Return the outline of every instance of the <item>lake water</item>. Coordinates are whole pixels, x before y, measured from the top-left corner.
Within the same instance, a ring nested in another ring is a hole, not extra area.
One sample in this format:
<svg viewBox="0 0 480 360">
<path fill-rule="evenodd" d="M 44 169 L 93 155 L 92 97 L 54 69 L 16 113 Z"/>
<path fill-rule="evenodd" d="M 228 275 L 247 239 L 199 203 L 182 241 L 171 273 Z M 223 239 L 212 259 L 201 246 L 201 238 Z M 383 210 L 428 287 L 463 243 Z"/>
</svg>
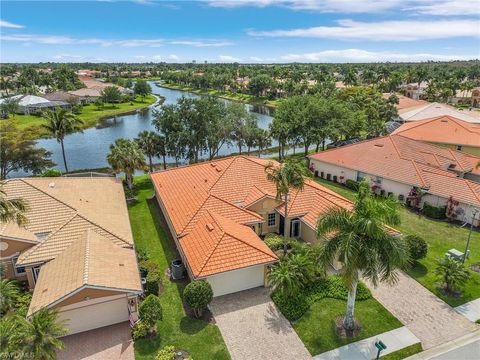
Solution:
<svg viewBox="0 0 480 360">
<path fill-rule="evenodd" d="M 136 137 L 139 132 L 146 130 L 154 130 L 152 123 L 154 108 L 148 108 L 134 114 L 118 116 L 103 121 L 95 128 L 86 129 L 83 133 L 75 133 L 67 136 L 64 142 L 69 170 L 91 169 L 107 167 L 106 157 L 109 151 L 109 147 L 117 138 L 126 138 L 131 139 Z M 149 82 L 152 88 L 152 92 L 165 98 L 164 104 L 172 104 L 177 102 L 182 96 L 192 98 L 196 98 L 200 95 L 178 90 L 173 90 L 157 86 L 154 82 Z M 60 145 L 55 139 L 40 139 L 37 145 L 48 150 L 52 153 L 52 160 L 58 165 L 55 167 L 63 171 L 63 163 Z M 267 129 L 273 118 L 269 115 L 271 110 L 267 107 L 255 107 L 251 105 L 246 105 L 247 108 L 256 115 L 259 127 Z M 218 155 L 227 155 L 238 150 L 236 146 L 229 147 L 223 146 Z M 10 174 L 10 177 L 15 177 L 28 175 L 20 172 L 15 174 Z M 175 159 L 166 159 L 172 163 Z M 228 102 L 228 100 L 220 100 Z"/>
</svg>

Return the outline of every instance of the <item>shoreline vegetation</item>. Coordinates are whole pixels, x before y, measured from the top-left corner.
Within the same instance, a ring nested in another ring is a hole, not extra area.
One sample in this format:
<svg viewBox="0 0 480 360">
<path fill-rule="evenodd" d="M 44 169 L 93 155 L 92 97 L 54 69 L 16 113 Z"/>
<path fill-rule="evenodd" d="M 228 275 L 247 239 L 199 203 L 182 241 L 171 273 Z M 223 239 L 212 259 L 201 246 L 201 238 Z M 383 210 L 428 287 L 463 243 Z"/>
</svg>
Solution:
<svg viewBox="0 0 480 360">
<path fill-rule="evenodd" d="M 109 105 L 105 105 L 102 109 L 97 108 L 97 106 L 93 104 L 83 105 L 81 113 L 76 116 L 83 121 L 81 128 L 83 130 L 97 126 L 101 121 L 116 116 L 132 114 L 138 111 L 145 109 L 158 101 L 163 102 L 163 97 L 151 94 L 142 99 L 141 97 L 137 96 L 133 102 L 120 103 L 113 106 Z M 23 131 L 27 129 L 35 134 L 34 138 L 37 139 L 50 137 L 46 131 L 41 126 L 47 122 L 44 118 L 38 115 L 24 115 L 16 114 L 15 116 L 7 120 L 19 130 Z"/>
<path fill-rule="evenodd" d="M 209 95 L 227 100 L 239 102 L 252 105 L 261 105 L 274 108 L 279 105 L 281 100 L 270 100 L 265 97 L 257 97 L 252 95 L 239 93 L 234 93 L 227 91 L 221 91 L 213 89 L 199 89 L 192 87 L 184 85 L 180 85 L 158 81 L 154 83 L 158 86 L 169 89 L 185 91 L 193 93 L 200 95 Z"/>
</svg>

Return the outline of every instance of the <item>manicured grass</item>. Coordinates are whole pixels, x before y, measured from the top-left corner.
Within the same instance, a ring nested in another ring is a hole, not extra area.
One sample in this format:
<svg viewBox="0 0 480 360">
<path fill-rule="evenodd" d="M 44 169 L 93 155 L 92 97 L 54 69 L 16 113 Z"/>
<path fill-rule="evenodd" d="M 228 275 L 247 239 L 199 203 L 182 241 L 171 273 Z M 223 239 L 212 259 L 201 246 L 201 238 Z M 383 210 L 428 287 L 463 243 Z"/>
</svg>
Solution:
<svg viewBox="0 0 480 360">
<path fill-rule="evenodd" d="M 252 95 L 240 93 L 235 93 L 227 91 L 221 91 L 213 89 L 197 89 L 192 87 L 169 83 L 163 83 L 161 86 L 166 88 L 185 91 L 196 93 L 196 94 L 209 95 L 234 101 L 237 101 L 254 105 L 264 105 L 273 107 L 277 106 L 281 100 L 270 100 L 265 97 L 257 97 Z"/>
<path fill-rule="evenodd" d="M 418 235 L 425 239 L 429 246 L 427 257 L 421 260 L 407 271 L 407 273 L 432 292 L 450 305 L 454 307 L 470 301 L 480 297 L 480 273 L 472 271 L 470 271 L 471 276 L 469 280 L 462 288 L 462 294 L 458 297 L 447 296 L 439 287 L 438 279 L 435 274 L 436 260 L 443 257 L 448 250 L 454 248 L 464 252 L 469 229 L 467 228 L 460 228 L 457 224 L 453 224 L 443 221 L 432 220 L 422 216 L 417 215 L 406 208 L 400 208 L 401 225 L 395 227 L 406 235 L 410 234 Z M 480 231 L 474 231 L 470 243 L 470 257 L 465 263 L 467 267 L 480 262 Z M 352 201 L 356 194 L 351 190 L 341 185 L 321 179 L 315 179 L 321 184 L 329 188 Z"/>
<path fill-rule="evenodd" d="M 186 316 L 183 307 L 181 297 L 183 286 L 178 283 L 173 283 L 165 276 L 162 282 L 164 287 L 160 297 L 163 309 L 163 320 L 157 323 L 158 336 L 152 339 L 144 339 L 135 341 L 135 359 L 153 359 L 159 349 L 167 345 L 172 345 L 179 349 L 189 352 L 193 359 L 230 359 L 230 357 L 218 327 L 212 324 Z M 167 268 L 169 263 L 174 259 L 178 258 L 174 243 L 168 238 L 160 220 L 161 216 L 160 210 L 155 200 L 147 200 L 153 193 L 153 187 L 147 175 L 135 177 L 136 188 L 138 192 L 138 201 L 128 207 L 136 248 L 145 250 L 152 260 L 159 264 L 162 274 Z"/>
<path fill-rule="evenodd" d="M 83 122 L 82 128 L 86 129 L 90 127 L 96 126 L 99 120 L 106 117 L 128 113 L 137 109 L 144 108 L 150 105 L 156 101 L 155 97 L 149 94 L 144 101 L 141 97 L 137 97 L 135 101 L 131 103 L 129 102 L 112 105 L 106 104 L 103 109 L 99 109 L 93 104 L 83 105 L 81 114 L 77 115 Z M 16 116 L 9 121 L 20 130 L 24 130 L 28 128 L 35 130 L 39 137 L 45 137 L 49 135 L 40 126 L 46 122 L 41 116 L 33 115 L 14 115 Z"/>
<path fill-rule="evenodd" d="M 394 352 L 381 357 L 381 359 L 386 360 L 401 360 L 411 356 L 420 352 L 423 350 L 422 347 L 421 343 L 417 343 L 417 344 L 412 345 Z"/>
<path fill-rule="evenodd" d="M 307 312 L 297 321 L 293 323 L 293 327 L 311 354 L 316 355 L 350 343 L 364 339 L 402 326 L 402 323 L 393 316 L 379 303 L 373 298 L 361 301 L 357 301 L 355 305 L 355 317 L 360 323 L 362 327 L 360 334 L 356 337 L 348 338 L 341 338 L 336 335 L 335 328 L 335 320 L 337 316 L 344 315 L 346 308 L 346 301 L 329 298 L 325 298 L 313 304 Z"/>
</svg>

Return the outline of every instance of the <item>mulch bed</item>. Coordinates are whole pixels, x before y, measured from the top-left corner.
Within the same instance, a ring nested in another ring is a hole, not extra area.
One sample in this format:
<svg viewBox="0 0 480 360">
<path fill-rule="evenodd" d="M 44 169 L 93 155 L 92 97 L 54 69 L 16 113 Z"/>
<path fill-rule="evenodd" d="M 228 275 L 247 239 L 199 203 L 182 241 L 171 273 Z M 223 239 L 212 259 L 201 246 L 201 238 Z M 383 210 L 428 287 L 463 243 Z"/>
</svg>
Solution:
<svg viewBox="0 0 480 360">
<path fill-rule="evenodd" d="M 335 328 L 337 336 L 341 337 L 342 338 L 349 338 L 353 337 L 358 336 L 361 330 L 361 326 L 359 322 L 355 319 L 354 322 L 354 329 L 352 330 L 348 330 L 343 327 L 344 316 L 337 316 L 335 320 Z"/>
</svg>

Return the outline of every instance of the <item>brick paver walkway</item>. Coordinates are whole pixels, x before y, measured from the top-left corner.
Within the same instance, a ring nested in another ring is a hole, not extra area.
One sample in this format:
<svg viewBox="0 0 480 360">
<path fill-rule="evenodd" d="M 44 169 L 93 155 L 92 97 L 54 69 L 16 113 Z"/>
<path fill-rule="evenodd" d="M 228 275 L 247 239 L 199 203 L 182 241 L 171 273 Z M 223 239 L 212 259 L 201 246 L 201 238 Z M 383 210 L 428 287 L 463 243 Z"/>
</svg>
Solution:
<svg viewBox="0 0 480 360">
<path fill-rule="evenodd" d="M 311 356 L 290 324 L 278 310 L 269 297 L 268 288 L 257 288 L 215 298 L 210 305 L 211 310 L 233 360 L 249 360 L 253 359 L 272 360 L 296 360 L 311 359 Z"/>
<path fill-rule="evenodd" d="M 75 360 L 79 359 L 100 360 L 134 360 L 134 352 L 129 323 L 126 322 L 68 336 L 62 338 L 65 344 L 65 349 L 57 353 L 58 360 Z"/>
<path fill-rule="evenodd" d="M 399 273 L 399 282 L 393 286 L 381 284 L 376 288 L 368 284 L 375 298 L 384 306 L 417 336 L 421 340 L 424 350 L 428 349 L 446 342 L 455 339 L 475 330 L 478 326 L 459 314 L 451 307 L 425 288 L 415 280 L 403 273 Z"/>
</svg>

